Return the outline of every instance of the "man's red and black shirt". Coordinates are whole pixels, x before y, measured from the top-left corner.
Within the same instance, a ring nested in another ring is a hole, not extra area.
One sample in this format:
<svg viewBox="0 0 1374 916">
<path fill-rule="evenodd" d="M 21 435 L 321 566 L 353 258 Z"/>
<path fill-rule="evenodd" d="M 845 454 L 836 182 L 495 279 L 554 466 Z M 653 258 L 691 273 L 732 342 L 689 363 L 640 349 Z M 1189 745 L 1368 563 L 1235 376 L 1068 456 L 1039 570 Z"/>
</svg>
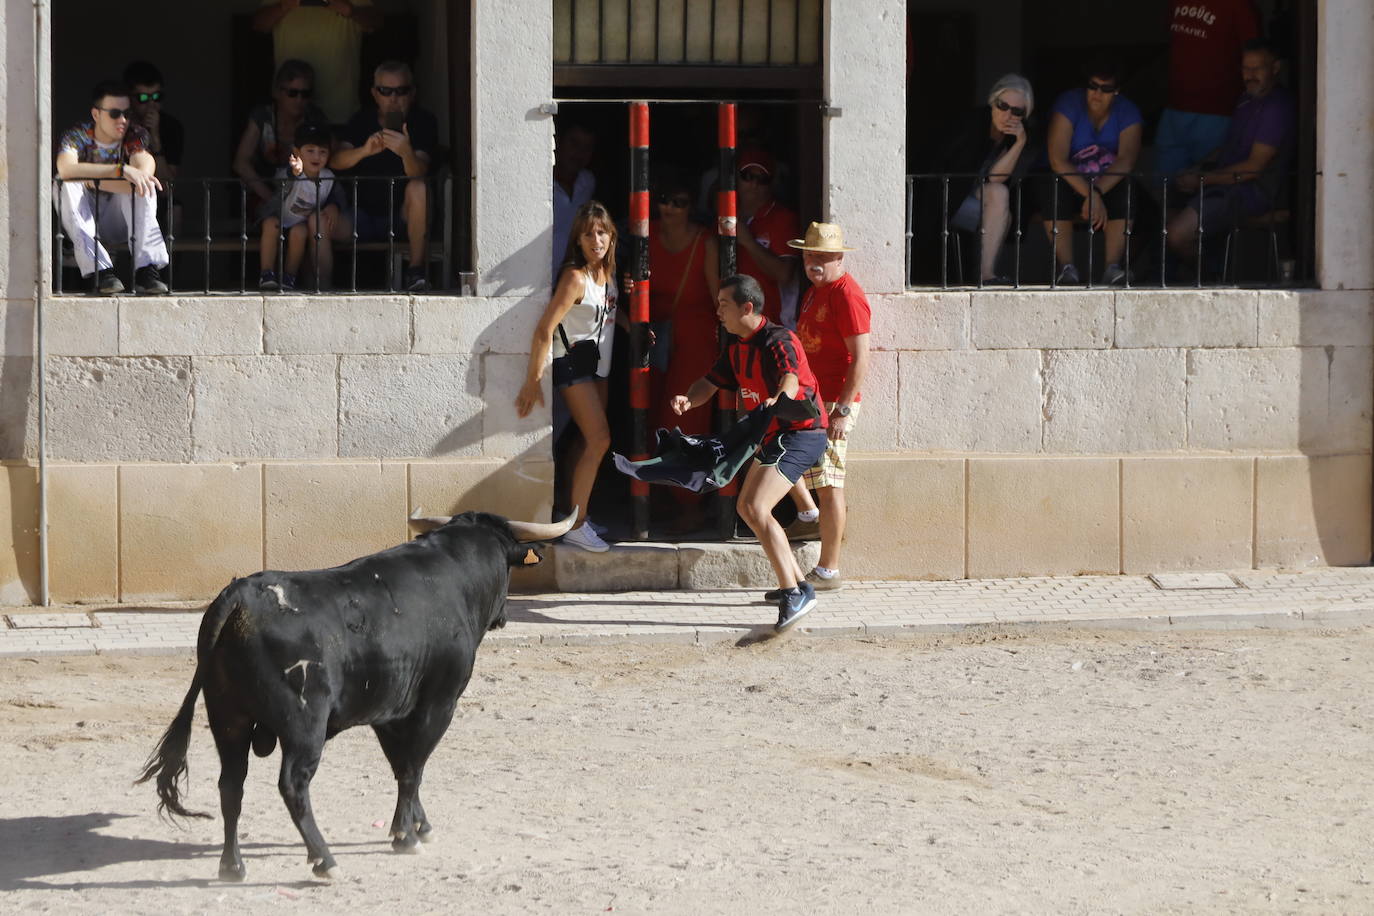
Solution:
<svg viewBox="0 0 1374 916">
<path fill-rule="evenodd" d="M 721 389 L 740 391 L 743 411 L 750 411 L 777 393 L 782 377 L 789 373 L 795 374 L 799 381 L 798 398 L 810 400 L 817 409 L 818 417 L 799 421 L 774 420 L 765 437 L 765 442 L 783 431 L 827 428 L 828 421 L 818 393 L 818 385 L 799 340 L 793 332 L 767 319 L 747 337 L 731 337 L 731 341 L 706 376 L 707 380 Z"/>
</svg>

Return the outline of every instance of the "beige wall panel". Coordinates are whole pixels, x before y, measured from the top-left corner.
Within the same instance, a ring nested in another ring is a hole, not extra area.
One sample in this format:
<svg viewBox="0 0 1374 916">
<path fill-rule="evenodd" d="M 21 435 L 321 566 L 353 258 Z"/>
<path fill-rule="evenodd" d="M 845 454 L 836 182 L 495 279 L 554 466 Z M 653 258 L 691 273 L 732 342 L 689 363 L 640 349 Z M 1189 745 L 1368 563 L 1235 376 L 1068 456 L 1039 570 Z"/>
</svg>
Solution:
<svg viewBox="0 0 1374 916">
<path fill-rule="evenodd" d="M 868 296 L 872 314 L 871 347 L 881 350 L 943 350 L 966 349 L 970 347 L 970 293 L 907 293 L 899 295 Z"/>
<path fill-rule="evenodd" d="M 191 460 L 192 360 L 183 356 L 123 357 L 82 359 L 66 357 L 48 358 L 46 389 L 49 457 L 78 462 L 116 462 L 149 461 L 182 462 Z"/>
<path fill-rule="evenodd" d="M 1324 565 L 1360 565 L 1370 562 L 1371 498 L 1371 461 L 1368 455 L 1320 457 L 1294 456 L 1261 457 L 1257 459 L 1256 567 L 1297 568 Z"/>
<path fill-rule="evenodd" d="M 267 568 L 290 570 L 331 567 L 400 543 L 409 537 L 407 521 L 406 465 L 398 463 L 340 463 L 268 464 L 265 469 L 265 555 Z"/>
<path fill-rule="evenodd" d="M 119 350 L 122 355 L 250 355 L 263 353 L 263 298 L 250 296 L 236 297 L 142 297 L 119 300 Z"/>
<path fill-rule="evenodd" d="M 1038 452 L 1042 444 L 1042 389 L 1041 352 L 1030 350 L 997 351 L 905 351 L 900 354 L 900 447 L 912 451 L 999 452 Z"/>
<path fill-rule="evenodd" d="M 130 465 L 119 468 L 120 510 L 121 599 L 127 601 L 211 598 L 233 578 L 261 570 L 263 532 L 261 466 L 219 464 L 215 465 Z"/>
<path fill-rule="evenodd" d="M 1150 290 L 1146 291 L 1122 291 L 1115 294 L 1116 321 L 1114 345 L 1121 348 L 1222 347 L 1252 347 L 1256 345 L 1258 295 L 1252 291 L 1232 290 L 1219 291 L 1189 290 L 1176 291 Z"/>
<path fill-rule="evenodd" d="M 1254 458 L 1195 458 L 1153 457 L 1122 461 L 1122 549 L 1124 573 L 1139 573 L 1174 570 L 1250 568 L 1252 560 Z"/>
<path fill-rule="evenodd" d="M 968 506 L 968 577 L 973 578 L 1046 575 L 1111 574 L 1119 572 L 1119 463 L 1116 459 L 1070 458 L 1028 459 L 970 458 L 969 463 Z"/>
<path fill-rule="evenodd" d="M 1275 291 L 1258 293 L 1259 310 L 1258 333 L 1260 347 L 1315 346 L 1374 346 L 1374 292 L 1367 290 Z"/>
<path fill-rule="evenodd" d="M 119 594 L 118 520 L 119 494 L 118 467 L 114 465 L 71 465 L 49 467 L 49 580 L 53 601 L 57 603 L 117 599 Z"/>
<path fill-rule="evenodd" d="M 5 524 L 0 531 L 0 604 L 23 605 L 37 602 L 40 598 L 38 532 L 38 499 L 37 468 L 7 465 L 3 470 L 3 486 L 0 490 L 0 522 Z"/>
<path fill-rule="evenodd" d="M 0 356 L 0 459 L 37 459 L 37 377 L 34 368 L 37 361 L 31 356 Z"/>
<path fill-rule="evenodd" d="M 1329 363 L 1325 350 L 1311 348 L 1289 349 L 1216 349 L 1188 351 L 1187 374 L 1188 448 L 1225 451 L 1258 450 L 1293 450 L 1321 441 L 1326 436 Z"/>
<path fill-rule="evenodd" d="M 43 309 L 45 350 L 48 356 L 114 356 L 119 354 L 119 300 L 111 298 L 76 297 L 58 297 L 45 300 Z"/>
<path fill-rule="evenodd" d="M 1099 349 L 1111 346 L 1113 335 L 1113 294 L 1110 290 L 1081 292 L 976 292 L 972 294 L 972 340 L 975 347 L 981 349 L 1073 348 Z"/>
<path fill-rule="evenodd" d="M 845 494 L 848 516 L 841 568 L 846 579 L 954 579 L 964 577 L 964 545 L 965 462 L 961 459 L 940 459 L 899 456 L 851 455 L 848 462 Z"/>
<path fill-rule="evenodd" d="M 1184 350 L 1146 350 L 1055 350 L 1045 353 L 1044 448 L 1050 453 L 1087 453 L 1161 451 L 1186 448 L 1186 362 Z"/>
<path fill-rule="evenodd" d="M 850 450 L 869 451 L 894 451 L 899 449 L 899 386 L 900 382 L 898 353 L 889 351 L 870 352 L 868 373 L 863 385 L 859 416 L 850 439 Z"/>
<path fill-rule="evenodd" d="M 543 522 L 550 520 L 553 490 L 553 463 L 549 460 L 474 459 L 461 461 L 412 462 L 409 468 L 409 511 L 419 507 L 428 515 L 449 515 L 467 511 L 485 511 L 521 520 Z"/>
</svg>

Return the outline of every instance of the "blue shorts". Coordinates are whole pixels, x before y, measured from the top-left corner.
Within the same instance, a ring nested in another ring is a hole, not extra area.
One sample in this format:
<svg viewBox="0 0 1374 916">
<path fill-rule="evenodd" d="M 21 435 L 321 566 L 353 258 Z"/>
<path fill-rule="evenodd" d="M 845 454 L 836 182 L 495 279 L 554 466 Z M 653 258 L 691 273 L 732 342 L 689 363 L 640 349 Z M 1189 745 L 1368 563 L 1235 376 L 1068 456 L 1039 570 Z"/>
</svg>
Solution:
<svg viewBox="0 0 1374 916">
<path fill-rule="evenodd" d="M 825 452 L 828 441 L 827 431 L 823 429 L 785 431 L 766 441 L 758 452 L 758 460 L 761 465 L 774 467 L 791 483 L 795 483 L 804 473 L 818 462 Z"/>
</svg>

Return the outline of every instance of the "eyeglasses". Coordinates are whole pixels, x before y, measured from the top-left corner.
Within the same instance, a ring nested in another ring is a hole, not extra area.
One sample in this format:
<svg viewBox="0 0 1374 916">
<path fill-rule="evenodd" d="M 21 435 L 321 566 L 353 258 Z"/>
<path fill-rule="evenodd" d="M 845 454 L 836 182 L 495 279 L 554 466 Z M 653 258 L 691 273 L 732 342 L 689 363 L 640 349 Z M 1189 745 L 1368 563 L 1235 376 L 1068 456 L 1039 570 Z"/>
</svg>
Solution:
<svg viewBox="0 0 1374 916">
<path fill-rule="evenodd" d="M 1026 108 L 1022 106 L 1013 106 L 998 98 L 994 103 L 995 107 L 1000 111 L 1009 112 L 1016 118 L 1024 118 L 1026 115 Z"/>
<path fill-rule="evenodd" d="M 105 112 L 114 120 L 126 120 L 132 115 L 132 109 L 110 108 L 98 108 L 98 110 Z"/>
<path fill-rule="evenodd" d="M 739 171 L 739 178 L 743 181 L 753 183 L 767 183 L 769 179 L 767 172 L 761 169 L 755 169 L 751 170 L 748 169 Z"/>
<path fill-rule="evenodd" d="M 1113 83 L 1098 83 L 1090 79 L 1087 83 L 1087 87 L 1088 91 L 1106 94 L 1114 94 L 1119 91 L 1119 87 Z"/>
<path fill-rule="evenodd" d="M 145 92 L 136 93 L 136 101 L 140 103 L 159 102 L 164 95 L 164 91 L 160 90 L 150 93 L 143 93 Z"/>
<path fill-rule="evenodd" d="M 690 206 L 690 197 L 686 195 L 660 195 L 658 198 L 658 204 L 678 208 L 686 208 Z"/>
<path fill-rule="evenodd" d="M 404 85 L 395 87 L 383 86 L 374 86 L 373 88 L 380 94 L 387 97 L 394 96 L 405 96 L 410 94 L 413 88 L 411 85 Z"/>
<path fill-rule="evenodd" d="M 310 99 L 313 95 L 313 89 L 304 89 L 283 87 L 282 92 L 289 98 L 298 98 Z"/>
</svg>

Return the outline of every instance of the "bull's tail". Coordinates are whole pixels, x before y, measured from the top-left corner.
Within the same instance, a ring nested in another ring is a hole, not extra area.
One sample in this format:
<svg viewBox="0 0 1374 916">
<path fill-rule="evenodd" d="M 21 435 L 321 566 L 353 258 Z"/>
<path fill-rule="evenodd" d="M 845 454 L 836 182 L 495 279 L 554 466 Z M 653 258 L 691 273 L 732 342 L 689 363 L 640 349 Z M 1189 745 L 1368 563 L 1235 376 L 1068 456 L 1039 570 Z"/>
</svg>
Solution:
<svg viewBox="0 0 1374 916">
<path fill-rule="evenodd" d="M 140 784 L 156 777 L 159 814 L 184 817 L 209 818 L 211 814 L 187 810 L 181 802 L 181 790 L 188 777 L 186 761 L 197 697 L 203 687 L 203 672 L 209 651 L 213 647 L 226 620 L 240 605 L 231 595 L 236 585 L 230 584 L 207 609 L 198 635 L 197 666 L 190 686 L 178 712 L 144 765 L 136 783 Z"/>
</svg>

